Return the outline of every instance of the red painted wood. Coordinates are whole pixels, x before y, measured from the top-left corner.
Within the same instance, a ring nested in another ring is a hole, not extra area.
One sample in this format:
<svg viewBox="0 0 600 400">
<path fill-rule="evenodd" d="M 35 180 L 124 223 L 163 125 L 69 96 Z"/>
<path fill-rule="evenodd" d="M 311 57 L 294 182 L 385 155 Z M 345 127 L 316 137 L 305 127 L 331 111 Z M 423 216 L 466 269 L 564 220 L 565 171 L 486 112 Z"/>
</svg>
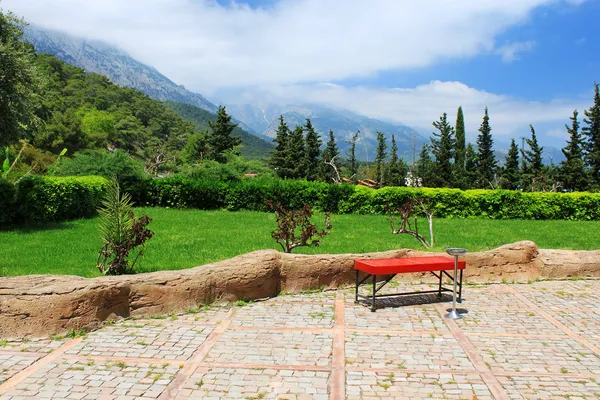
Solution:
<svg viewBox="0 0 600 400">
<path fill-rule="evenodd" d="M 361 260 L 355 260 L 354 265 L 355 269 L 374 275 L 379 275 L 403 273 L 439 271 L 446 270 L 454 270 L 454 258 L 443 256 L 428 256 L 426 257 L 416 257 L 396 259 L 383 259 Z M 459 260 L 458 269 L 465 269 L 467 263 L 463 260 Z"/>
</svg>

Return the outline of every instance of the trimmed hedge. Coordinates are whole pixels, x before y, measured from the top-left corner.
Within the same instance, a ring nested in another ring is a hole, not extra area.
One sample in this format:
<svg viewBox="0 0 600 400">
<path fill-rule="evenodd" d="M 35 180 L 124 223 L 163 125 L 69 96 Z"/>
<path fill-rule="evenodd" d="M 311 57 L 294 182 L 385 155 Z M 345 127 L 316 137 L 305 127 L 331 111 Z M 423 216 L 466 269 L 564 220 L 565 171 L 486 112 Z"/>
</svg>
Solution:
<svg viewBox="0 0 600 400">
<path fill-rule="evenodd" d="M 0 222 L 4 224 L 26 222 L 46 222 L 88 217 L 95 215 L 107 180 L 101 177 L 50 177 L 28 176 L 23 178 L 15 185 L 5 182 L 0 182 L 0 205 L 3 209 L 0 213 Z"/>
</svg>

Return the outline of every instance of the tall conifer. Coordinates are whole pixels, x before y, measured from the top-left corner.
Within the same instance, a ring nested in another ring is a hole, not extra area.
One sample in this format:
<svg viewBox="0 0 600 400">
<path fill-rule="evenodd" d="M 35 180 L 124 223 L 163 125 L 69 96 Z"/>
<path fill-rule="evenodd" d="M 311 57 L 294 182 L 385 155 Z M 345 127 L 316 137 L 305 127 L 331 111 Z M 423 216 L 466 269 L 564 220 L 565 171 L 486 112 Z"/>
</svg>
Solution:
<svg viewBox="0 0 600 400">
<path fill-rule="evenodd" d="M 289 178 L 296 179 L 301 179 L 306 178 L 306 172 L 305 163 L 306 159 L 305 152 L 305 147 L 303 133 L 304 130 L 302 126 L 297 126 L 291 133 L 289 136 L 286 163 L 289 169 Z"/>
<path fill-rule="evenodd" d="M 586 154 L 586 163 L 589 171 L 590 185 L 592 185 L 592 189 L 596 189 L 600 188 L 600 85 L 595 83 L 594 105 L 588 110 L 583 111 L 585 115 L 584 122 L 587 125 L 582 129 L 587 138 Z"/>
<path fill-rule="evenodd" d="M 436 178 L 437 179 L 436 186 L 445 187 L 451 187 L 453 179 L 452 175 L 453 167 L 452 163 L 454 142 L 454 130 L 447 119 L 447 114 L 444 112 L 439 121 L 433 122 L 433 126 L 439 131 L 433 133 L 434 138 L 431 138 L 431 145 L 432 153 L 435 158 Z"/>
<path fill-rule="evenodd" d="M 350 179 L 354 180 L 358 180 L 358 162 L 356 158 L 356 146 L 358 138 L 360 131 L 357 131 L 352 137 L 350 144 L 349 153 L 349 159 L 348 161 L 351 175 Z"/>
<path fill-rule="evenodd" d="M 385 142 L 385 138 L 382 132 L 377 132 L 377 137 L 378 145 L 376 153 L 376 180 L 378 184 L 378 187 L 382 187 L 384 184 L 383 179 L 384 181 L 384 171 L 385 165 L 384 165 L 387 154 L 386 152 L 387 146 Z"/>
<path fill-rule="evenodd" d="M 497 167 L 497 161 L 493 149 L 493 142 L 489 120 L 489 116 L 487 106 L 485 109 L 483 120 L 478 130 L 480 132 L 477 138 L 477 147 L 478 151 L 477 164 L 478 177 L 477 182 L 477 187 L 482 188 L 489 188 L 490 184 L 495 181 L 495 175 Z"/>
<path fill-rule="evenodd" d="M 339 149 L 338 149 L 333 130 L 329 129 L 329 139 L 323 152 L 323 162 L 321 165 L 321 178 L 325 181 L 330 183 L 334 181 L 334 178 L 338 179 L 337 178 L 335 171 L 332 166 L 325 163 L 329 162 L 333 162 L 335 166 L 339 169 L 340 162 L 339 157 Z"/>
<path fill-rule="evenodd" d="M 574 109 L 572 118 L 570 116 L 571 126 L 565 125 L 566 130 L 569 134 L 570 140 L 567 141 L 567 145 L 561 150 L 566 159 L 561 162 L 559 179 L 565 189 L 576 191 L 584 191 L 587 187 L 587 179 L 585 171 L 585 164 L 583 154 L 583 147 L 584 145 L 582 135 L 579 129 L 580 125 L 578 121 L 578 111 Z"/>
<path fill-rule="evenodd" d="M 502 175 L 500 183 L 502 189 L 515 190 L 519 188 L 520 182 L 519 157 L 519 150 L 513 138 L 510 145 L 503 169 L 502 170 Z"/>
<path fill-rule="evenodd" d="M 284 119 L 282 114 L 279 119 L 279 123 L 274 141 L 276 146 L 269 161 L 270 166 L 274 169 L 278 177 L 283 178 L 289 177 L 289 166 L 287 165 L 288 141 L 291 133 L 289 128 Z"/>
<path fill-rule="evenodd" d="M 320 170 L 321 152 L 320 148 L 322 143 L 320 136 L 315 130 L 310 120 L 311 119 L 306 119 L 306 123 L 304 129 L 306 133 L 305 148 L 305 160 L 304 164 L 306 169 L 306 180 L 313 181 L 318 178 Z"/>
</svg>

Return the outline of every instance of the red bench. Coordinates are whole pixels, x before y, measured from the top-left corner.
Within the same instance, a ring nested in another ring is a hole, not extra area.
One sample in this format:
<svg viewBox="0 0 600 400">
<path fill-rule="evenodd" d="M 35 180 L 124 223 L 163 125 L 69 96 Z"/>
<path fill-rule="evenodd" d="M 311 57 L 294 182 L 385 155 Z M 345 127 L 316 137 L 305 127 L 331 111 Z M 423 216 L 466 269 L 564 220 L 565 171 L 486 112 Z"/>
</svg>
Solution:
<svg viewBox="0 0 600 400">
<path fill-rule="evenodd" d="M 430 256 L 426 257 L 418 257 L 395 259 L 387 259 L 355 260 L 354 265 L 356 272 L 355 302 L 358 303 L 359 299 L 363 299 L 371 302 L 371 311 L 375 312 L 375 299 L 384 297 L 416 294 L 433 293 L 437 293 L 441 298 L 442 292 L 452 292 L 453 290 L 442 286 L 442 277 L 445 275 L 454 282 L 454 277 L 446 271 L 454 271 L 454 258 L 443 256 Z M 417 273 L 420 272 L 430 272 L 439 279 L 438 289 L 434 290 L 377 295 L 377 293 L 399 273 Z M 462 284 L 463 272 L 467 263 L 463 260 L 459 260 L 458 265 L 458 269 L 460 273 L 457 292 L 457 299 L 460 303 L 462 299 Z M 359 286 L 367 281 L 372 276 L 372 296 L 363 296 L 358 293 Z M 386 276 L 380 282 L 380 286 L 376 286 L 378 281 L 377 276 Z M 361 280 L 359 280 L 361 272 L 368 274 Z"/>
</svg>

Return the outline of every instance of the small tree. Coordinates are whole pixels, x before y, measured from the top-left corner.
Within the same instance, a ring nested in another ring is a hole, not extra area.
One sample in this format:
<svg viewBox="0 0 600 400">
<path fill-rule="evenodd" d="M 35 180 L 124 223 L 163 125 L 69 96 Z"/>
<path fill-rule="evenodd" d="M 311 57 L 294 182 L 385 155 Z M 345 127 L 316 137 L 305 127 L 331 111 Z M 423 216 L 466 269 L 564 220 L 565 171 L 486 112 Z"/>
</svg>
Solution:
<svg viewBox="0 0 600 400">
<path fill-rule="evenodd" d="M 392 234 L 407 234 L 416 238 L 423 246 L 429 248 L 434 246 L 433 217 L 435 212 L 431 206 L 429 201 L 424 199 L 417 199 L 409 198 L 404 204 L 396 209 L 392 208 L 389 203 L 386 203 L 386 211 L 388 215 L 388 219 L 392 230 Z M 419 234 L 418 229 L 418 221 L 417 214 L 421 210 L 427 218 L 429 227 L 430 240 L 428 243 L 423 235 Z M 396 227 L 397 212 L 400 218 L 400 227 Z M 414 229 L 411 223 L 411 217 L 414 221 Z"/>
<path fill-rule="evenodd" d="M 270 234 L 282 248 L 284 252 L 291 253 L 294 248 L 302 246 L 314 247 L 320 244 L 321 240 L 319 239 L 327 235 L 331 229 L 330 218 L 330 214 L 325 215 L 326 230 L 319 231 L 315 224 L 310 221 L 310 217 L 312 217 L 313 213 L 310 207 L 306 204 L 301 210 L 290 210 L 279 204 L 274 204 L 267 201 L 267 206 L 275 212 L 277 225 L 277 229 Z"/>
<path fill-rule="evenodd" d="M 131 197 L 126 193 L 121 193 L 117 179 L 112 179 L 108 186 L 101 206 L 98 211 L 100 215 L 100 231 L 104 246 L 100 249 L 97 261 L 97 268 L 105 275 L 115 275 L 130 274 L 134 272 L 134 268 L 138 260 L 143 254 L 145 242 L 153 237 L 153 232 L 146 228 L 152 220 L 146 215 L 138 218 L 133 215 Z M 136 248 L 142 246 L 131 262 L 129 255 Z"/>
</svg>

